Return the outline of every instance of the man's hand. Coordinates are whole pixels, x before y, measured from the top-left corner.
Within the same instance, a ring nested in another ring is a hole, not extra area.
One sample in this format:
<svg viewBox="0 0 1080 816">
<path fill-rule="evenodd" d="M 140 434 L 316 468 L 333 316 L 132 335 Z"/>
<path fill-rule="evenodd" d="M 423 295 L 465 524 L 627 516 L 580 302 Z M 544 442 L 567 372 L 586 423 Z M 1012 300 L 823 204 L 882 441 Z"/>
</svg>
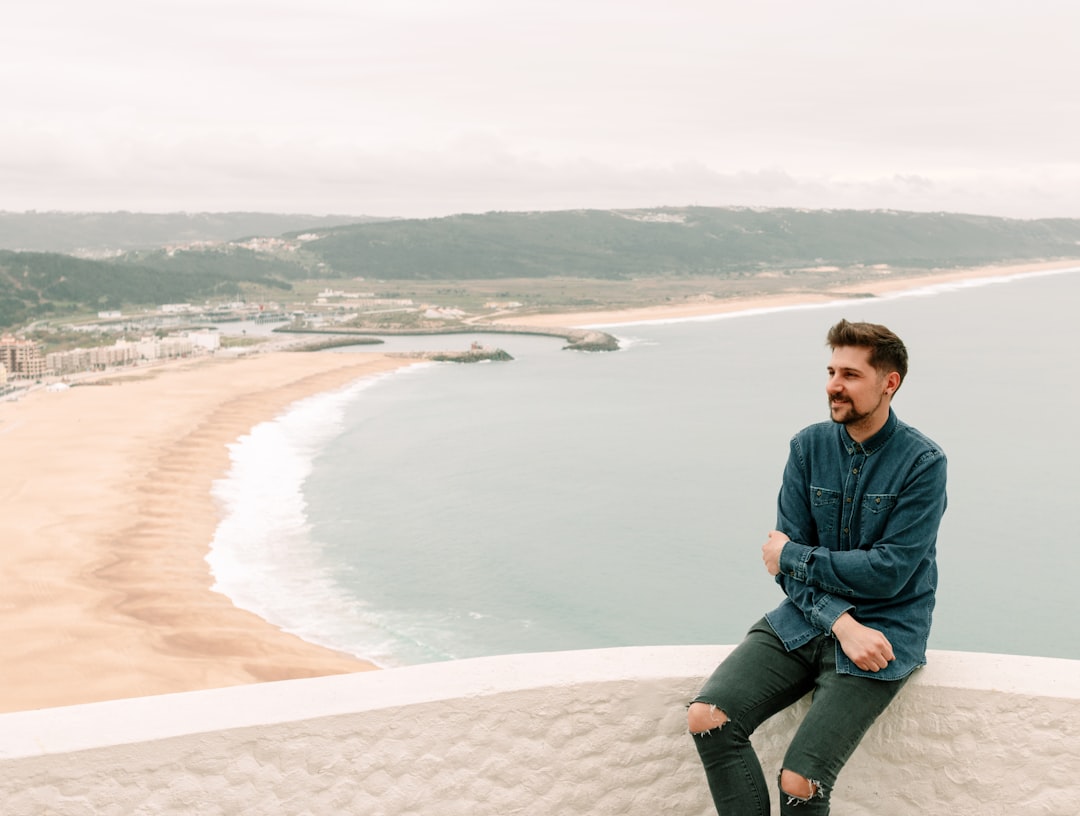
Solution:
<svg viewBox="0 0 1080 816">
<path fill-rule="evenodd" d="M 768 534 L 768 538 L 766 542 L 762 547 L 763 559 L 765 566 L 770 575 L 775 576 L 780 572 L 779 561 L 781 552 L 785 543 L 790 540 L 788 536 L 779 531 L 773 530 Z"/>
<path fill-rule="evenodd" d="M 853 661 L 858 668 L 867 671 L 876 672 L 886 667 L 895 657 L 890 643 L 882 632 L 859 623 L 850 613 L 846 612 L 834 623 L 832 630 L 845 654 Z"/>
</svg>

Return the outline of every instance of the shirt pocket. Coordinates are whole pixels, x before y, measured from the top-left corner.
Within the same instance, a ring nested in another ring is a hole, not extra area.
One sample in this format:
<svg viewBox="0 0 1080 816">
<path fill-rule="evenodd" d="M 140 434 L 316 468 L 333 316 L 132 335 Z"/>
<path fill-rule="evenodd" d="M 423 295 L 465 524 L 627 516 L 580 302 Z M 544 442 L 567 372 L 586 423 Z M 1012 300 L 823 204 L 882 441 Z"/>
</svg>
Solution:
<svg viewBox="0 0 1080 816">
<path fill-rule="evenodd" d="M 861 527 L 861 545 L 865 547 L 871 546 L 884 536 L 886 526 L 897 500 L 897 494 L 865 494 L 862 500 Z"/>
<path fill-rule="evenodd" d="M 810 497 L 811 501 L 811 511 L 819 536 L 832 533 L 838 528 L 840 520 L 841 495 L 839 491 L 818 487 L 811 485 Z"/>
</svg>

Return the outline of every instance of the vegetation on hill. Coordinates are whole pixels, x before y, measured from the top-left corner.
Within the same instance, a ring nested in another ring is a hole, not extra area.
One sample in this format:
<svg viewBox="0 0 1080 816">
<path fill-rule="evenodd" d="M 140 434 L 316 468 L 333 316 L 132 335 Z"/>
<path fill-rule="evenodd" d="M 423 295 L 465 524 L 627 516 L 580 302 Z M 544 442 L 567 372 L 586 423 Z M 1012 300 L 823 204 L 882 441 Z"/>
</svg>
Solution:
<svg viewBox="0 0 1080 816">
<path fill-rule="evenodd" d="M 126 257 L 110 261 L 95 261 L 54 253 L 36 253 L 0 251 L 0 328 L 16 326 L 32 320 L 74 313 L 121 309 L 135 305 L 152 305 L 210 299 L 237 299 L 243 297 L 243 283 L 281 290 L 290 288 L 285 272 L 303 276 L 296 268 L 242 249 L 230 248 L 212 252 L 179 252 L 171 257 L 161 252 Z"/>
<path fill-rule="evenodd" d="M 115 214 L 115 226 L 144 218 L 170 221 L 169 234 L 185 220 L 199 223 L 202 236 L 212 226 L 222 229 L 290 224 L 281 239 L 134 251 L 108 260 L 88 260 L 55 253 L 0 251 L 0 328 L 11 328 L 41 317 L 163 303 L 240 298 L 247 289 L 263 294 L 310 286 L 306 282 L 364 278 L 374 290 L 380 281 L 418 288 L 426 282 L 471 281 L 479 292 L 483 281 L 508 281 L 491 299 L 514 300 L 522 287 L 509 281 L 590 280 L 609 288 L 647 279 L 667 280 L 674 295 L 679 280 L 708 279 L 710 290 L 733 292 L 737 285 L 758 280 L 761 273 L 782 273 L 789 285 L 819 285 L 813 269 L 841 268 L 855 279 L 863 267 L 886 266 L 892 271 L 971 266 L 1025 260 L 1080 257 L 1080 219 L 1018 220 L 966 215 L 880 211 L 827 211 L 697 207 L 648 210 L 500 213 L 320 226 L 299 216 L 267 216 L 251 214 L 146 216 Z M 38 227 L 45 229 L 53 218 L 58 233 L 86 216 L 45 213 Z M 605 305 L 565 292 L 563 305 Z M 8 215 L 0 212 L 0 234 Z"/>
<path fill-rule="evenodd" d="M 581 211 L 463 215 L 437 219 L 382 222 L 315 231 L 322 237 L 304 244 L 304 251 L 316 256 L 338 275 L 399 279 L 475 279 L 564 276 L 615 279 L 646 275 L 720 275 L 815 264 L 846 266 L 884 264 L 901 267 L 965 266 L 1019 259 L 1080 255 L 1080 220 L 1061 219 L 1032 221 L 937 213 L 728 208 L 667 208 L 648 211 Z"/>
<path fill-rule="evenodd" d="M 130 253 L 114 260 L 116 267 L 139 267 L 156 271 L 163 278 L 188 279 L 191 293 L 204 295 L 218 293 L 221 289 L 238 294 L 241 290 L 238 284 L 249 283 L 263 285 L 278 289 L 290 289 L 289 280 L 309 279 L 316 276 L 313 263 L 305 264 L 308 258 L 283 256 L 272 253 L 258 252 L 232 245 L 200 249 L 179 250 L 171 252 L 159 251 Z"/>
<path fill-rule="evenodd" d="M 204 242 L 232 241 L 247 236 L 273 236 L 288 232 L 376 220 L 365 216 L 321 216 L 240 212 L 218 213 L 142 213 L 120 212 L 97 213 L 29 212 L 0 212 L 0 249 L 68 253 L 102 253 Z"/>
<path fill-rule="evenodd" d="M 0 250 L 0 327 L 16 326 L 31 320 L 77 311 L 92 311 L 120 308 L 122 302 L 167 302 L 181 298 L 188 291 L 184 281 L 163 276 L 147 268 L 79 259 L 54 253 L 18 253 Z"/>
</svg>

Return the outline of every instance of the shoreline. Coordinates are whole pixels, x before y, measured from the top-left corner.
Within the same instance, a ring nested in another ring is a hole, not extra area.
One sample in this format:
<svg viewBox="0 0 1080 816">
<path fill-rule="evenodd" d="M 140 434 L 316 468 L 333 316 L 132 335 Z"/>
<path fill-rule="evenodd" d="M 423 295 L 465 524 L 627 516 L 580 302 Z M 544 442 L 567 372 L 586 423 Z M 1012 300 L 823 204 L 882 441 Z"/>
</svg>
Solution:
<svg viewBox="0 0 1080 816">
<path fill-rule="evenodd" d="M 309 642 L 281 630 L 212 589 L 214 581 L 206 557 L 222 514 L 210 489 L 231 467 L 227 446 L 305 397 L 331 391 L 363 378 L 411 365 L 416 361 L 376 352 L 325 354 L 267 351 L 235 358 L 206 358 L 106 374 L 111 386 L 74 387 L 60 393 L 37 389 L 18 401 L 0 401 L 0 455 L 8 466 L 0 470 L 0 513 L 4 519 L 4 546 L 0 552 L 6 590 L 0 602 L 6 633 L 0 652 L 0 712 L 376 669 L 374 664 Z M 889 296 L 933 286 L 968 283 L 1080 267 L 1080 261 L 977 268 L 861 283 L 820 292 L 802 292 L 636 309 L 506 318 L 499 325 L 575 326 L 705 318 L 756 309 L 782 309 L 874 295 Z"/>
<path fill-rule="evenodd" d="M 227 445 L 304 397 L 339 388 L 358 379 L 407 366 L 414 362 L 375 354 L 314 354 L 270 352 L 238 358 L 209 358 L 109 375 L 110 386 L 74 387 L 62 392 L 34 391 L 18 401 L 0 403 L 0 451 L 9 466 L 0 471 L 0 510 L 4 519 L 4 544 L 0 557 L 6 584 L 1 608 L 5 635 L 0 649 L 0 712 L 375 669 L 374 664 L 304 641 L 235 606 L 230 599 L 211 588 L 214 582 L 206 557 L 221 514 L 210 488 L 231 466 Z"/>
<path fill-rule="evenodd" d="M 1080 267 L 1080 259 L 988 266 L 951 270 L 938 273 L 864 280 L 856 284 L 850 283 L 815 292 L 802 291 L 782 292 L 768 295 L 710 299 L 687 303 L 620 309 L 510 316 L 501 317 L 494 323 L 505 326 L 568 327 L 604 327 L 648 322 L 705 319 L 746 311 L 774 310 L 832 303 L 848 299 L 855 302 L 867 296 L 880 297 L 894 295 L 934 286 L 974 283 L 1030 274 L 1044 274 Z"/>
</svg>

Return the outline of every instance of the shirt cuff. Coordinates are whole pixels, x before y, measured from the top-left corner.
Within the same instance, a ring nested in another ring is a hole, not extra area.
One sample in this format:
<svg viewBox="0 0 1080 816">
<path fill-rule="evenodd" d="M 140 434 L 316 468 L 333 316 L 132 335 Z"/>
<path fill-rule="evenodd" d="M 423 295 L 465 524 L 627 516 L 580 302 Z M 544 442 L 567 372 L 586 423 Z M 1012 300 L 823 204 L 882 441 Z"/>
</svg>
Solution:
<svg viewBox="0 0 1080 816">
<path fill-rule="evenodd" d="M 833 626 L 839 617 L 855 608 L 851 603 L 825 592 L 816 602 L 810 616 L 810 622 L 817 627 L 831 635 Z"/>
<path fill-rule="evenodd" d="M 788 540 L 783 546 L 778 560 L 779 570 L 783 575 L 805 583 L 807 576 L 806 564 L 811 555 L 812 547 Z"/>
</svg>

